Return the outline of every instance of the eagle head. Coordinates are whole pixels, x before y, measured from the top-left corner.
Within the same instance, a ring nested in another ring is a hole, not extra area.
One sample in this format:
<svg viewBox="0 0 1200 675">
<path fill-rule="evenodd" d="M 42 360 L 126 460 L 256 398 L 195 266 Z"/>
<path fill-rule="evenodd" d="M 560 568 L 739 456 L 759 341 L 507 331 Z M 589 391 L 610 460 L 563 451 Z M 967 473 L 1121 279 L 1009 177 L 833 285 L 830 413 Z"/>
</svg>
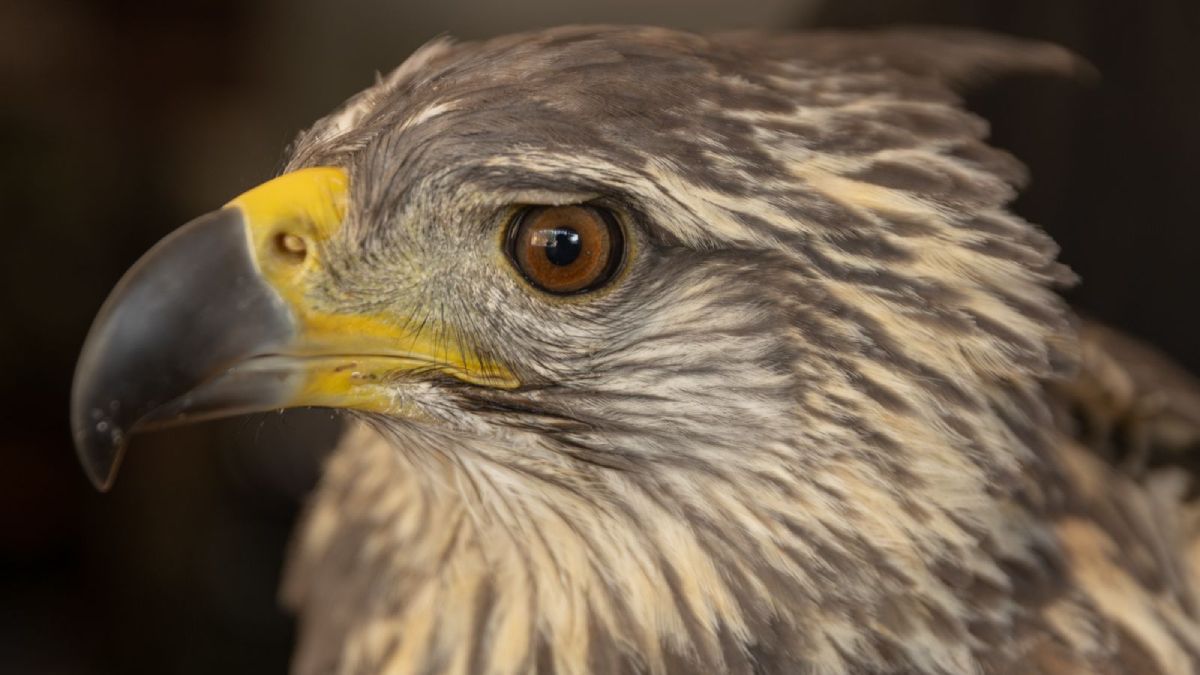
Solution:
<svg viewBox="0 0 1200 675">
<path fill-rule="evenodd" d="M 298 138 L 282 174 L 168 236 L 128 272 L 99 313 L 80 358 L 72 399 L 72 429 L 92 480 L 107 488 L 131 433 L 197 419 L 296 406 L 344 408 L 358 422 L 331 458 L 296 542 L 285 596 L 303 615 L 297 672 L 820 672 L 863 671 L 968 673 L 1012 644 L 1023 616 L 1012 595 L 1054 584 L 1036 515 L 1052 497 L 1038 477 L 1049 414 L 1040 384 L 1069 361 L 1069 315 L 1052 287 L 1069 279 L 1049 238 L 1005 209 L 1024 173 L 1010 156 L 985 144 L 986 124 L 962 109 L 952 87 L 1003 70 L 1071 71 L 1078 63 L 1060 48 L 994 36 L 932 31 L 701 36 L 652 28 L 568 27 L 474 43 L 433 42 Z"/>
</svg>

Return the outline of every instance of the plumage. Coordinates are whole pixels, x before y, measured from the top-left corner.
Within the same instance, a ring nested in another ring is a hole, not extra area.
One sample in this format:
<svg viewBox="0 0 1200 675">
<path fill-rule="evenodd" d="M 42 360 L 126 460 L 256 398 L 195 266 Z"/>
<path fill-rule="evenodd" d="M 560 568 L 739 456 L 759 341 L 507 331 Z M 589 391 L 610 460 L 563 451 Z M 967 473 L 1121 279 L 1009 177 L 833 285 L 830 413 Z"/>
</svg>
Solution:
<svg viewBox="0 0 1200 675">
<path fill-rule="evenodd" d="M 488 386 L 430 373 L 384 378 L 389 405 L 362 413 L 330 460 L 294 545 L 283 597 L 301 618 L 295 673 L 1185 673 L 1200 671 L 1200 517 L 1186 448 L 1200 437 L 1200 388 L 1165 360 L 1095 324 L 1080 323 L 1056 292 L 1074 280 L 1048 236 L 1006 209 L 1026 175 L 1017 160 L 985 143 L 986 123 L 963 109 L 955 89 L 1007 71 L 1085 74 L 1087 67 L 1058 47 L 961 31 L 694 35 L 653 28 L 567 27 L 473 43 L 436 40 L 297 139 L 285 169 L 338 166 L 350 176 L 343 229 L 318 243 L 320 274 L 303 301 L 333 316 L 389 312 L 430 344 L 454 344 L 468 363 L 503 364 L 519 386 Z M 622 215 L 631 245 L 615 280 L 592 293 L 553 298 L 529 288 L 503 257 L 502 224 L 514 205 L 600 204 Z"/>
</svg>

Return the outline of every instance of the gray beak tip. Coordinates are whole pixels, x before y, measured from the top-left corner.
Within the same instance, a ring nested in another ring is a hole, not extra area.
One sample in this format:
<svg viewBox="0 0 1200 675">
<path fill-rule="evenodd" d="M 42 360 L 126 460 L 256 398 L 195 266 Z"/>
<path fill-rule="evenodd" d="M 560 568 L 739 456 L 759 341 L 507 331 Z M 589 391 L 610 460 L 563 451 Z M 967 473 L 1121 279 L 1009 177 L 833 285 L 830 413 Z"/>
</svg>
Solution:
<svg viewBox="0 0 1200 675">
<path fill-rule="evenodd" d="M 270 386 L 274 380 L 257 383 L 257 388 L 210 392 L 207 397 L 194 396 L 209 407 L 203 411 L 187 395 L 239 361 L 258 354 L 278 351 L 294 334 L 293 320 L 286 305 L 261 277 L 253 260 L 242 212 L 228 208 L 198 218 L 168 236 L 141 258 L 116 286 L 95 319 L 81 351 L 72 387 L 70 423 L 78 456 L 90 480 L 102 493 L 111 487 L 130 435 L 163 417 L 184 419 L 184 413 L 218 412 L 235 413 L 248 407 L 247 399 L 256 396 L 273 405 L 279 388 Z"/>
<path fill-rule="evenodd" d="M 96 490 L 102 493 L 107 493 L 112 487 L 117 473 L 117 469 L 122 451 L 116 451 L 109 460 L 96 457 L 91 457 L 82 461 L 86 475 Z"/>
<path fill-rule="evenodd" d="M 107 492 L 112 486 L 127 443 L 125 431 L 119 423 L 99 409 L 89 411 L 72 408 L 72 430 L 78 457 L 89 480 L 98 491 Z"/>
</svg>

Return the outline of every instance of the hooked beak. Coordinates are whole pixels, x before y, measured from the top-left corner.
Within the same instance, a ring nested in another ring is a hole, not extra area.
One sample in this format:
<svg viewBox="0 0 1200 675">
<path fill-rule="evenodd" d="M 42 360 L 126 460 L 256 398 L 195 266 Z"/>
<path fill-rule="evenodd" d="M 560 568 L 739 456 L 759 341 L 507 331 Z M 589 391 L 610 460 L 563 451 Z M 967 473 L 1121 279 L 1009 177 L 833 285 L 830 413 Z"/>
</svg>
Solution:
<svg viewBox="0 0 1200 675">
<path fill-rule="evenodd" d="M 398 377 L 436 372 L 478 385 L 511 388 L 519 383 L 507 368 L 445 338 L 433 339 L 429 331 L 412 329 L 404 316 L 342 312 L 313 301 L 313 289 L 322 278 L 321 243 L 338 233 L 345 217 L 349 178 L 342 168 L 317 167 L 286 174 L 242 195 L 222 209 L 193 220 L 158 243 L 125 274 L 104 303 L 87 336 L 76 368 L 71 399 L 71 425 L 77 452 L 90 480 L 102 491 L 110 488 L 131 434 L 138 431 L 251 412 L 299 406 L 325 406 L 403 414 L 388 385 Z"/>
</svg>

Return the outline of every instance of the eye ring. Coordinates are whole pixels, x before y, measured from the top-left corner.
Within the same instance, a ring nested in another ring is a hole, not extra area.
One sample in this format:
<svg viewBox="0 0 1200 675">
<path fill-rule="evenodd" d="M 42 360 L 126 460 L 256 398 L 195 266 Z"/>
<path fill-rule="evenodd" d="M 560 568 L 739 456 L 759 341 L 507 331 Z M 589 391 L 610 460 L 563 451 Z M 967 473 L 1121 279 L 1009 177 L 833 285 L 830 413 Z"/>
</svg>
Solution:
<svg viewBox="0 0 1200 675">
<path fill-rule="evenodd" d="M 622 263 L 625 253 L 625 236 L 616 217 L 610 210 L 590 205 L 570 205 L 566 206 L 531 206 L 520 209 L 510 221 L 507 237 L 508 256 L 516 268 L 530 284 L 546 292 L 557 295 L 576 295 L 595 290 L 611 280 Z"/>
</svg>

